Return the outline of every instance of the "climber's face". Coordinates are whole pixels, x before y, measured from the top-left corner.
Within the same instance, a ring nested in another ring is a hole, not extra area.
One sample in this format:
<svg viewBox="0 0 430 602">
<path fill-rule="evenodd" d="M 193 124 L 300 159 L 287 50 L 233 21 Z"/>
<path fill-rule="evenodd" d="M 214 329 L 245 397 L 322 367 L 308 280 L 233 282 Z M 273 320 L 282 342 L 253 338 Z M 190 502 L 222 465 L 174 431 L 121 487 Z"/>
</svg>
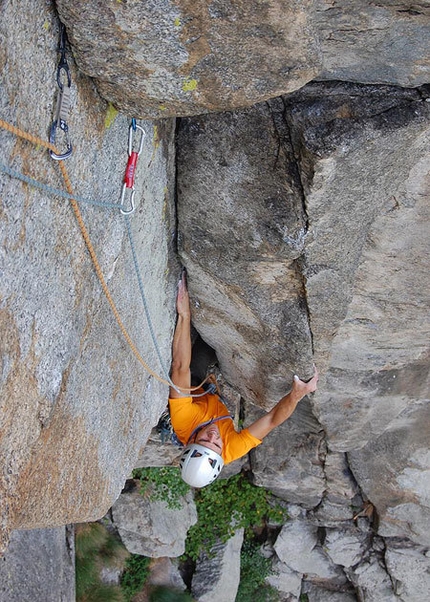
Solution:
<svg viewBox="0 0 430 602">
<path fill-rule="evenodd" d="M 221 454 L 223 444 L 219 429 L 217 423 L 211 423 L 199 431 L 195 439 L 195 443 L 202 445 L 214 451 L 219 454 Z"/>
</svg>

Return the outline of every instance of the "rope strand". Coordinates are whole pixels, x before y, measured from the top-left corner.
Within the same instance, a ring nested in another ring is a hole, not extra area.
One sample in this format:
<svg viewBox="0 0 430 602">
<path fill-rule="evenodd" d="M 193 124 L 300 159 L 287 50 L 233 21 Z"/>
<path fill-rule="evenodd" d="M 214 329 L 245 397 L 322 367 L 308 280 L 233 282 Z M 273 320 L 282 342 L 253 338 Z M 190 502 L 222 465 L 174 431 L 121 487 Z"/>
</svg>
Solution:
<svg viewBox="0 0 430 602">
<path fill-rule="evenodd" d="M 72 195 L 62 190 L 53 187 L 21 173 L 1 163 L 0 164 L 0 171 L 33 187 L 48 193 L 48 194 L 52 194 L 68 200 L 75 198 L 79 203 L 83 203 L 88 205 L 117 210 L 121 208 L 121 203 L 111 203 L 104 201 L 100 201 L 89 199 L 76 195 Z"/>
<path fill-rule="evenodd" d="M 139 362 L 147 372 L 160 382 L 175 389 L 178 393 L 190 393 L 196 390 L 204 384 L 208 379 L 204 380 L 199 387 L 187 388 L 180 388 L 171 381 L 170 377 L 164 378 L 160 376 L 153 370 L 149 366 L 142 357 L 124 325 L 108 288 L 104 277 L 87 229 L 83 220 L 64 161 L 58 161 L 70 202 L 83 238 L 86 245 L 96 273 L 106 298 L 110 306 L 119 327 L 131 350 Z M 0 118 L 0 127 L 11 133 L 36 145 L 40 145 L 58 154 L 58 150 L 53 144 L 20 129 Z M 167 372 L 161 359 L 159 350 L 156 344 L 156 350 L 162 365 L 163 370 Z M 151 320 L 147 321 L 154 341 L 155 338 L 153 332 Z M 129 225 L 127 221 L 127 227 L 130 237 Z M 134 247 L 132 247 L 133 253 L 134 260 Z M 31 179 L 28 183 L 32 183 Z"/>
</svg>

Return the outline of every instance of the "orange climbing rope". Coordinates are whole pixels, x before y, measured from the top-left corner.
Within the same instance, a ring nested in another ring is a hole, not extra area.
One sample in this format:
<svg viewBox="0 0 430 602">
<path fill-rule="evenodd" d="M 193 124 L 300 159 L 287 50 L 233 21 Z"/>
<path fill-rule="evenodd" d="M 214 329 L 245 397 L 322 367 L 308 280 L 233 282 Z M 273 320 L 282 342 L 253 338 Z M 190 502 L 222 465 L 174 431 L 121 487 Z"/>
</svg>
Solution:
<svg viewBox="0 0 430 602">
<path fill-rule="evenodd" d="M 87 229 L 84 223 L 80 209 L 76 200 L 71 197 L 70 201 L 82 235 L 88 250 L 96 273 L 104 293 L 122 333 L 133 353 L 137 359 L 147 372 L 160 382 L 169 386 L 172 386 L 180 392 L 190 392 L 199 388 L 207 379 L 198 387 L 187 389 L 178 387 L 172 383 L 160 376 L 149 367 L 142 357 L 124 325 L 108 288 Z M 53 144 L 20 129 L 5 121 L 0 118 L 0 127 L 12 133 L 17 136 L 34 144 L 43 146 L 57 154 L 58 150 Z M 62 174 L 67 192 L 71 195 L 74 195 L 73 188 L 64 161 L 60 160 L 58 163 Z"/>
</svg>

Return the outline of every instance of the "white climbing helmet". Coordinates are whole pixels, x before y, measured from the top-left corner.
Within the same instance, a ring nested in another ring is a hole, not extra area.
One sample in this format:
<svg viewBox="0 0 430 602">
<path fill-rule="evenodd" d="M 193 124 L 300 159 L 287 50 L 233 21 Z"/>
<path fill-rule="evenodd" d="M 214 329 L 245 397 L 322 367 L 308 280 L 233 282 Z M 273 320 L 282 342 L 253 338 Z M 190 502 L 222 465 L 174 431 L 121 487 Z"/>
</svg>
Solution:
<svg viewBox="0 0 430 602">
<path fill-rule="evenodd" d="M 180 459 L 181 476 L 184 481 L 192 487 L 201 488 L 213 482 L 219 475 L 224 464 L 222 457 L 214 451 L 202 445 L 195 443 L 187 445 Z"/>
</svg>

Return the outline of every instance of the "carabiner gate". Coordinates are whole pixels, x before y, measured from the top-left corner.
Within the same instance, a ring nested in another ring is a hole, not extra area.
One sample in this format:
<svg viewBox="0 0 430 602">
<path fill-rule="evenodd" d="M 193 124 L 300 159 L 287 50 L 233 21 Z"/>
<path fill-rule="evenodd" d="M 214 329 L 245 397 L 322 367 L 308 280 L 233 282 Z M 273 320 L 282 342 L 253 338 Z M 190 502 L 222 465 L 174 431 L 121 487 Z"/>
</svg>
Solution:
<svg viewBox="0 0 430 602">
<path fill-rule="evenodd" d="M 71 156 L 73 149 L 72 144 L 69 137 L 67 121 L 61 120 L 56 120 L 52 123 L 50 132 L 50 136 L 49 140 L 51 144 L 56 144 L 56 132 L 58 128 L 64 132 L 65 139 L 67 148 L 66 152 L 62 154 L 58 154 L 51 150 L 49 152 L 52 159 L 59 161 L 64 160 Z"/>
<path fill-rule="evenodd" d="M 144 141 L 146 134 L 145 130 L 140 126 L 135 123 L 133 127 L 133 123 L 132 123 L 129 128 L 128 145 L 128 153 L 130 157 L 133 151 L 133 135 L 135 131 L 135 130 L 139 129 L 141 132 L 141 137 L 138 152 L 137 150 L 137 155 L 138 157 L 141 153 L 143 148 Z"/>
<path fill-rule="evenodd" d="M 127 210 L 123 208 L 124 206 L 125 197 L 127 188 L 128 188 L 126 183 L 124 183 L 122 189 L 121 199 L 120 206 L 120 211 L 122 215 L 128 215 L 132 214 L 135 210 L 134 199 L 135 194 L 135 190 L 133 186 L 131 189 L 130 204 L 131 205 L 130 209 Z"/>
</svg>

